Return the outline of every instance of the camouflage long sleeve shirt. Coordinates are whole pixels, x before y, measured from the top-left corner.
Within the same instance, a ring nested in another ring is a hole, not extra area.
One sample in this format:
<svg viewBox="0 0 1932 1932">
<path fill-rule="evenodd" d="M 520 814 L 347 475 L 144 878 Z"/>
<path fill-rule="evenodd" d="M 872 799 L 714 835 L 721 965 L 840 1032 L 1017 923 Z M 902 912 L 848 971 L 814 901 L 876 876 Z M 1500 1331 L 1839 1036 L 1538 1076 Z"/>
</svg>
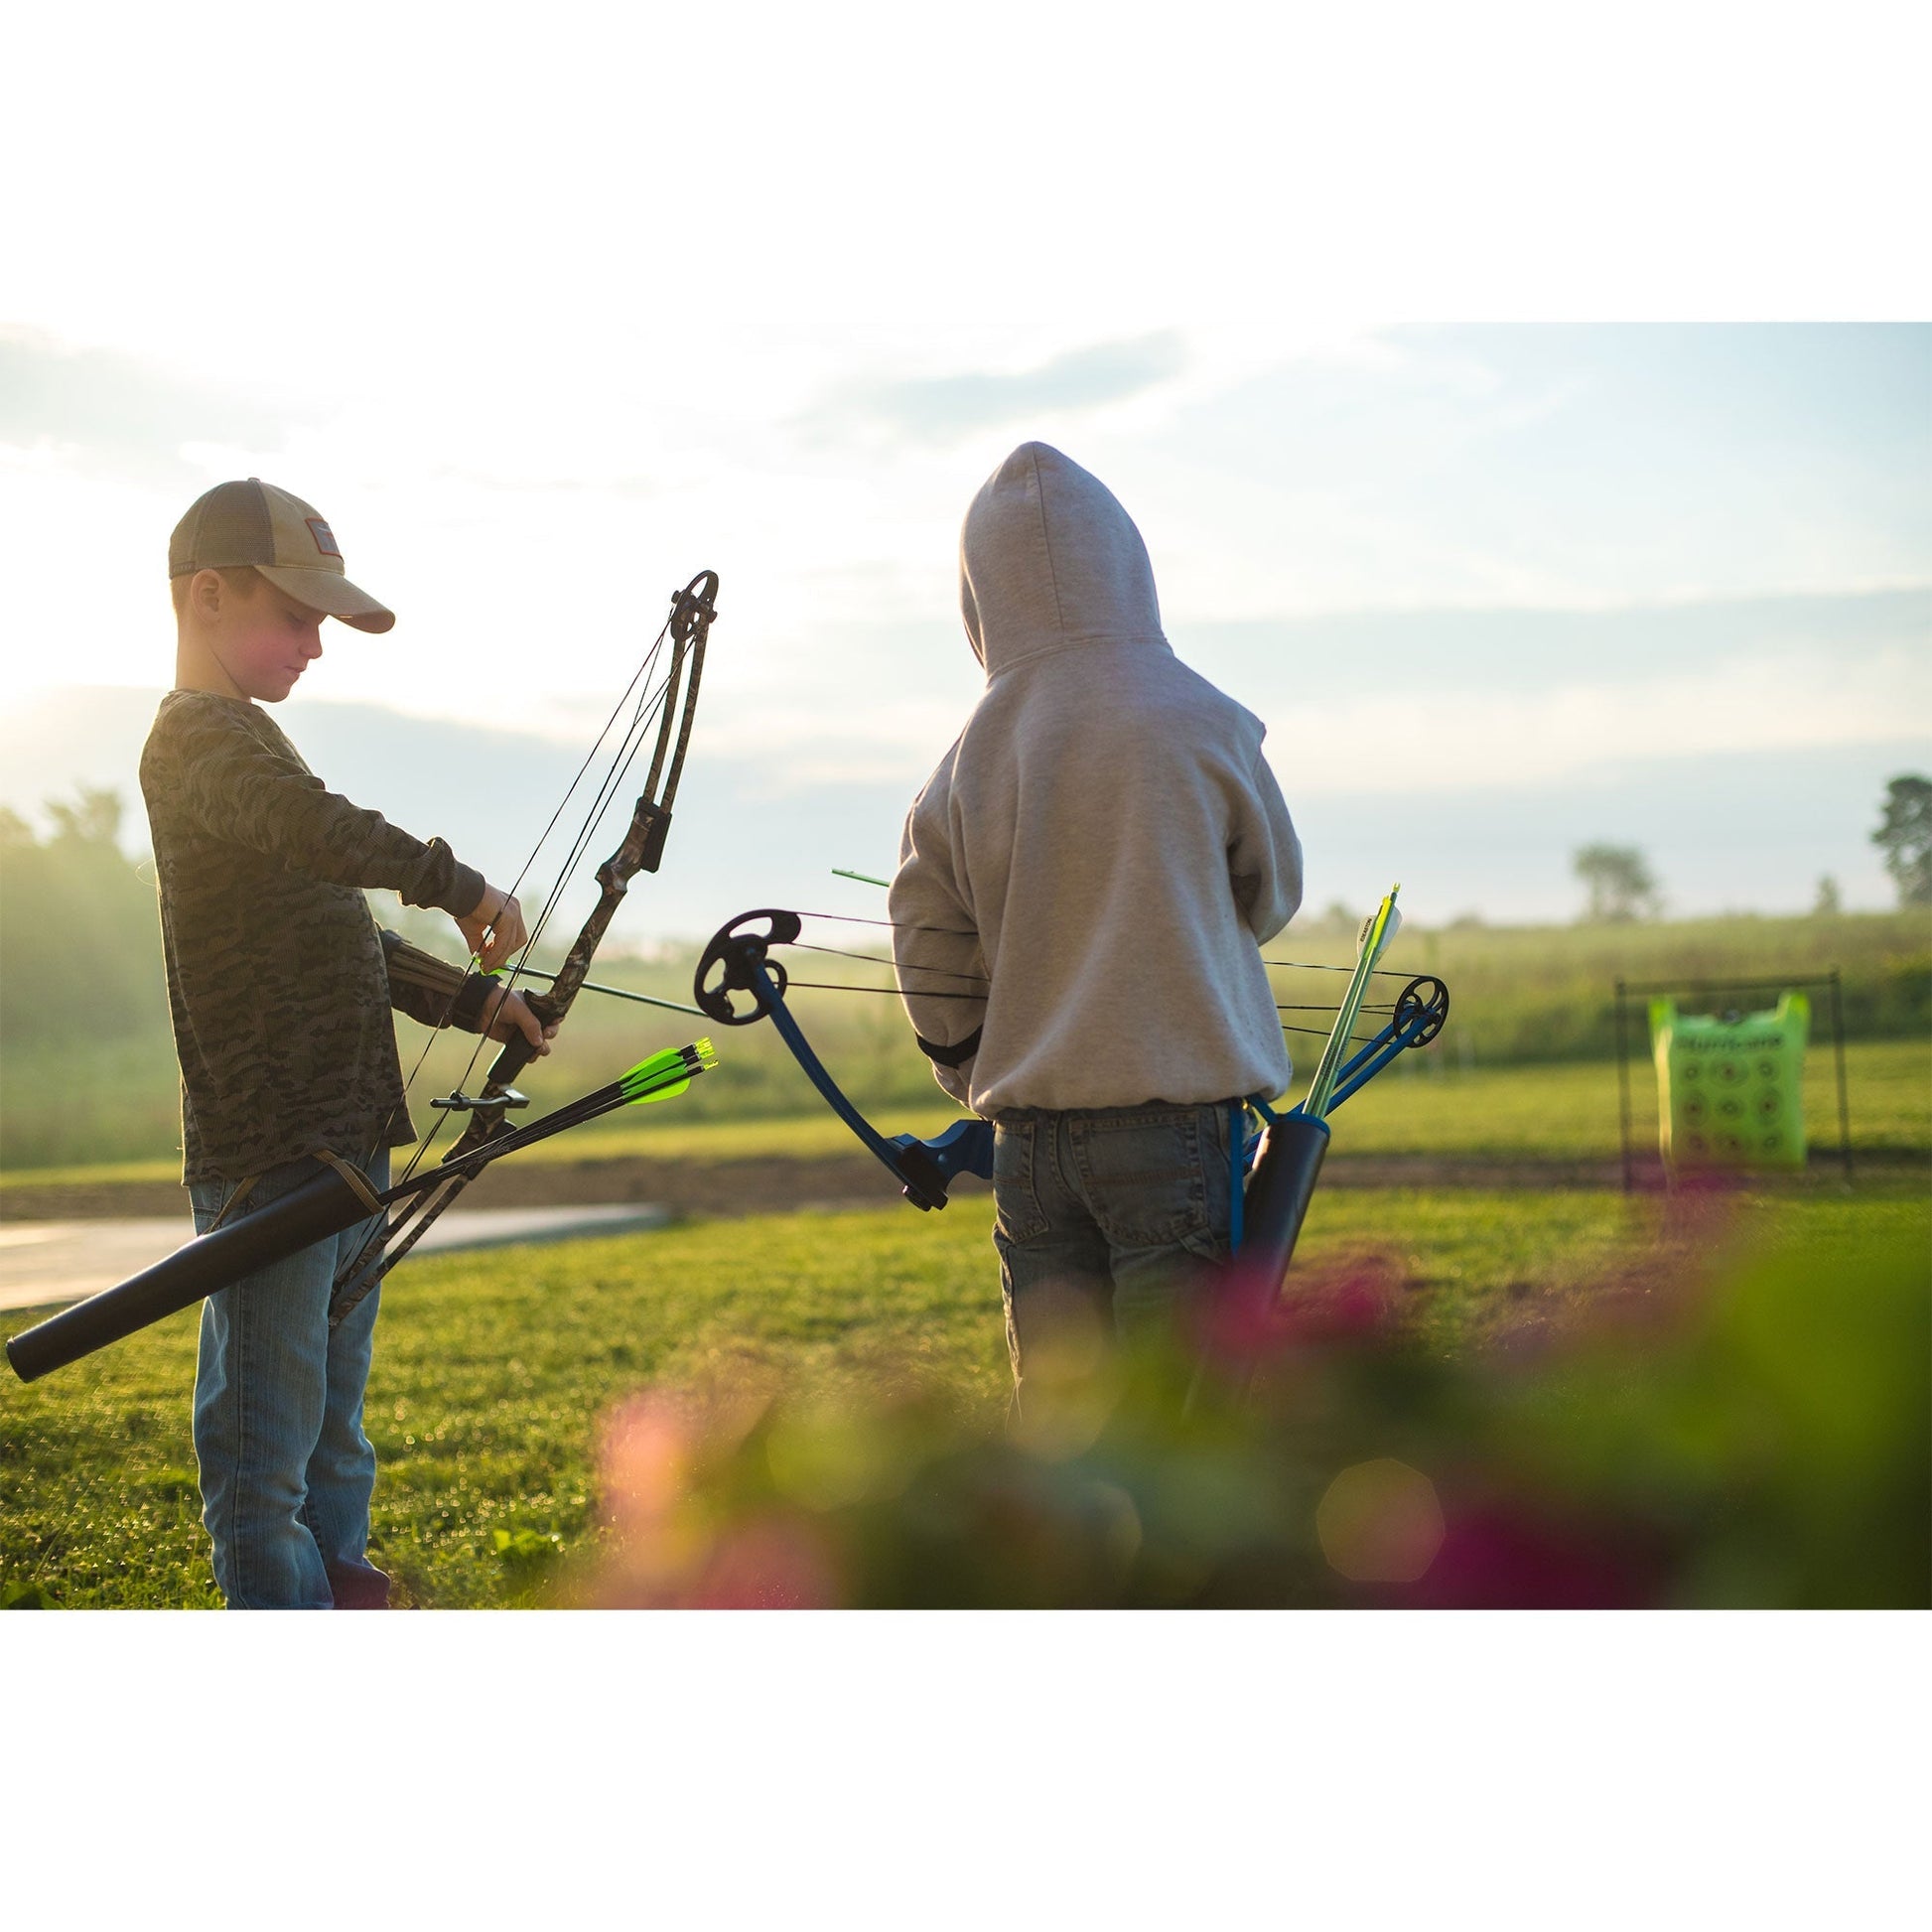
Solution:
<svg viewBox="0 0 1932 1932">
<path fill-rule="evenodd" d="M 389 1008 L 430 1024 L 476 1027 L 488 982 L 430 956 L 376 927 L 363 890 L 393 889 L 405 902 L 468 914 L 485 883 L 438 838 L 425 843 L 324 787 L 269 716 L 249 701 L 178 689 L 165 696 L 143 752 L 140 773 L 152 833 L 173 1028 L 181 1066 L 184 1180 L 239 1179 L 324 1147 L 354 1161 L 413 1140 Z"/>
</svg>

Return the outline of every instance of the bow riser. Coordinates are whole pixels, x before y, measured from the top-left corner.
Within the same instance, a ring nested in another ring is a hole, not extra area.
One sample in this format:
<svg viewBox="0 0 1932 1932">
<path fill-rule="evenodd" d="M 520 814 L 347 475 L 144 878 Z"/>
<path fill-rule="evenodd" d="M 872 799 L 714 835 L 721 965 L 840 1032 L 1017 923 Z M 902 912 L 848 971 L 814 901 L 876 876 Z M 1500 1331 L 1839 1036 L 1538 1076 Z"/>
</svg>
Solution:
<svg viewBox="0 0 1932 1932">
<path fill-rule="evenodd" d="M 595 873 L 601 896 L 547 991 L 529 991 L 521 997 L 545 1028 L 562 1024 L 588 975 L 595 954 L 625 896 L 630 881 L 640 871 L 656 871 L 661 858 L 671 813 L 651 800 L 640 799 L 623 843 Z M 519 1036 L 505 1043 L 490 1067 L 473 1128 L 485 1118 L 486 1103 L 502 1094 L 537 1054 L 527 1040 Z"/>
</svg>

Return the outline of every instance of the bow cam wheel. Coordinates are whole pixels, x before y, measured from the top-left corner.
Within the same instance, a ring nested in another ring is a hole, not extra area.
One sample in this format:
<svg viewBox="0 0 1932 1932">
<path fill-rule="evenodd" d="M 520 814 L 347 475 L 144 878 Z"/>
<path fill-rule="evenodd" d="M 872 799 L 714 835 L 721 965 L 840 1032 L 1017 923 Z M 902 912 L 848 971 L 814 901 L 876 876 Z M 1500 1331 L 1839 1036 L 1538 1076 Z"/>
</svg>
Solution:
<svg viewBox="0 0 1932 1932">
<path fill-rule="evenodd" d="M 1398 1035 L 1406 1034 L 1411 1027 L 1418 1029 L 1403 1040 L 1407 1047 L 1420 1047 L 1433 1041 L 1442 1032 L 1449 1011 L 1449 995 L 1446 983 L 1434 976 L 1419 976 L 1408 983 L 1396 1001 L 1391 1022 Z"/>
<path fill-rule="evenodd" d="M 719 929 L 707 946 L 694 976 L 693 993 L 696 1005 L 720 1026 L 749 1026 L 769 1012 L 774 999 L 781 999 L 789 984 L 785 966 L 768 956 L 769 946 L 794 941 L 802 928 L 798 913 L 765 907 L 739 916 Z M 737 1011 L 731 996 L 736 990 L 749 994 L 752 1003 L 749 1011 Z"/>
</svg>

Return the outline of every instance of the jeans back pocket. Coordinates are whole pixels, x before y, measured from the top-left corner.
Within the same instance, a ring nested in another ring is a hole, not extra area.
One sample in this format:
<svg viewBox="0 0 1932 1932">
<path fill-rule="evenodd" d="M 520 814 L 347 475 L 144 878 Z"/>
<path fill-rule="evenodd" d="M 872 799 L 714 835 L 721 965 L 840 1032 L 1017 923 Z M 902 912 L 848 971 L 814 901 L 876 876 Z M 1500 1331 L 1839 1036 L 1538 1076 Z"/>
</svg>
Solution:
<svg viewBox="0 0 1932 1932">
<path fill-rule="evenodd" d="M 1202 1124 L 1211 1135 L 1214 1108 L 1185 1107 L 1160 1110 L 1124 1110 L 1117 1115 L 1093 1114 L 1078 1121 L 1074 1133 L 1075 1157 L 1090 1211 L 1111 1245 L 1121 1248 L 1146 1247 L 1211 1239 L 1215 1229 Z"/>
<path fill-rule="evenodd" d="M 1043 1123 L 1038 1115 L 995 1120 L 994 1182 L 996 1233 L 1013 1242 L 1035 1240 L 1047 1231 L 1049 1221 L 1039 1199 L 1036 1176 Z"/>
</svg>

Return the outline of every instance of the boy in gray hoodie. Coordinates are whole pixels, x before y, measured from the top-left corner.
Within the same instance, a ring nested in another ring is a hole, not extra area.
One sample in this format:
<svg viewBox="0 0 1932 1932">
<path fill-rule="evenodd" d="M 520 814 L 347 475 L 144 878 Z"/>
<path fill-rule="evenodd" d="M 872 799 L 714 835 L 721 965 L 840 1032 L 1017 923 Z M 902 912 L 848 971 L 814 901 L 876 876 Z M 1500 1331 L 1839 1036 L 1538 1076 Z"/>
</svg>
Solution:
<svg viewBox="0 0 1932 1932">
<path fill-rule="evenodd" d="M 996 1125 L 995 1227 L 1017 1392 L 1031 1352 L 1051 1341 L 1172 1321 L 1202 1265 L 1228 1256 L 1233 1102 L 1285 1091 L 1292 1068 L 1259 950 L 1297 911 L 1302 895 L 1302 846 L 1262 750 L 1263 724 L 1178 660 L 1164 636 L 1148 550 L 1130 516 L 1103 483 L 1050 446 L 1031 442 L 1012 452 L 974 497 L 961 532 L 961 587 L 966 631 L 988 681 L 962 733 L 911 805 L 889 905 L 907 1011 L 942 1088 Z"/>
</svg>

